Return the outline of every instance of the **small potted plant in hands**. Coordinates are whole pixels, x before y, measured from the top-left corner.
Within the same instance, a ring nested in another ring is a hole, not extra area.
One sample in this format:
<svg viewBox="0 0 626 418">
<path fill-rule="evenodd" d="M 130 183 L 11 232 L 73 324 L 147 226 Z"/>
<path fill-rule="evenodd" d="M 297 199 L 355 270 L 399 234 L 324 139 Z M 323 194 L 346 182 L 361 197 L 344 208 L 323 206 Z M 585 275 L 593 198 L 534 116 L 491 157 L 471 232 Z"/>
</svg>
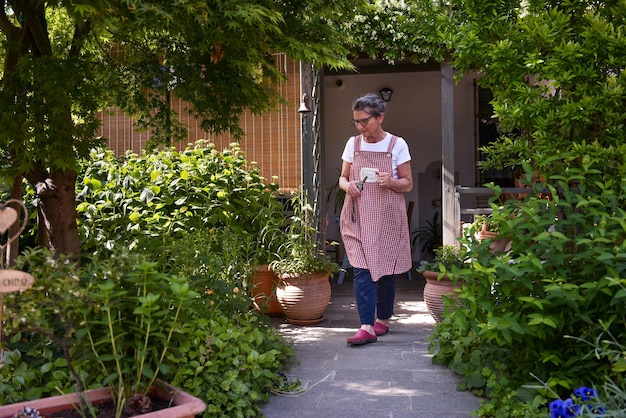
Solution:
<svg viewBox="0 0 626 418">
<path fill-rule="evenodd" d="M 287 320 L 292 324 L 305 325 L 311 325 L 321 322 L 331 297 L 331 291 L 329 279 L 330 274 L 340 271 L 340 266 L 328 258 L 324 252 L 320 233 L 315 226 L 312 206 L 309 204 L 305 190 L 301 188 L 291 201 L 293 208 L 293 215 L 289 224 L 286 229 L 284 241 L 279 250 L 278 259 L 272 262 L 269 267 L 279 275 L 280 282 L 276 290 L 276 295 Z"/>
<path fill-rule="evenodd" d="M 423 275 L 426 280 L 426 284 L 424 288 L 424 298 L 429 312 L 436 321 L 440 322 L 445 308 L 445 298 L 456 299 L 456 293 L 455 289 L 461 286 L 461 281 L 456 271 L 462 267 L 465 261 L 466 256 L 465 252 L 455 245 L 446 244 L 435 249 L 434 261 L 422 261 L 418 269 Z"/>
</svg>

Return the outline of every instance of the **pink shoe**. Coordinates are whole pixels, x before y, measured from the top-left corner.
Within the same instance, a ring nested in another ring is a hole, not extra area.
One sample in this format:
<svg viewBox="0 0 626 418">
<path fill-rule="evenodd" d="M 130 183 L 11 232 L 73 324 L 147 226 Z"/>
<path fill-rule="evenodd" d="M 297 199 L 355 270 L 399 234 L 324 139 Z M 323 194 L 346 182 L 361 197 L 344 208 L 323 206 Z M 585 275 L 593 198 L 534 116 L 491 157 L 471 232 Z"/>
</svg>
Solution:
<svg viewBox="0 0 626 418">
<path fill-rule="evenodd" d="M 389 330 L 389 327 L 377 321 L 376 321 L 373 327 L 374 331 L 377 336 L 381 336 L 386 334 Z"/>
<path fill-rule="evenodd" d="M 347 339 L 347 343 L 350 345 L 361 345 L 369 343 L 373 343 L 377 341 L 377 336 L 371 334 L 363 329 L 359 329 L 355 335 Z"/>
</svg>

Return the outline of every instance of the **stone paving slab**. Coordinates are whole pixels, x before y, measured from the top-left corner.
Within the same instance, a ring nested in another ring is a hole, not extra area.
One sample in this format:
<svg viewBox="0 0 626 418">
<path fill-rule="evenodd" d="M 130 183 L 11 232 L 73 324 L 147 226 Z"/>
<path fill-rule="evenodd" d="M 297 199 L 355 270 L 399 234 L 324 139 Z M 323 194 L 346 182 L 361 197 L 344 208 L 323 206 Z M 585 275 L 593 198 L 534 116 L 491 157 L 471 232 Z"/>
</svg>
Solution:
<svg viewBox="0 0 626 418">
<path fill-rule="evenodd" d="M 298 395 L 289 394 L 272 396 L 269 402 L 262 406 L 262 413 L 268 418 L 332 417 L 349 418 L 400 418 L 407 417 L 468 418 L 480 406 L 480 399 L 467 392 L 457 391 L 458 377 L 447 368 L 432 364 L 432 356 L 428 351 L 428 337 L 432 332 L 434 321 L 427 311 L 422 295 L 425 282 L 419 274 L 414 273 L 411 281 L 404 277 L 398 277 L 395 309 L 389 334 L 380 337 L 376 343 L 353 347 L 346 344 L 346 339 L 355 333 L 360 325 L 354 301 L 351 275 L 347 274 L 342 285 L 332 282 L 332 299 L 323 322 L 314 326 L 293 326 L 281 318 L 272 318 L 273 323 L 285 337 L 293 341 L 299 364 L 285 374 L 296 377 L 309 386 L 308 390 Z"/>
</svg>

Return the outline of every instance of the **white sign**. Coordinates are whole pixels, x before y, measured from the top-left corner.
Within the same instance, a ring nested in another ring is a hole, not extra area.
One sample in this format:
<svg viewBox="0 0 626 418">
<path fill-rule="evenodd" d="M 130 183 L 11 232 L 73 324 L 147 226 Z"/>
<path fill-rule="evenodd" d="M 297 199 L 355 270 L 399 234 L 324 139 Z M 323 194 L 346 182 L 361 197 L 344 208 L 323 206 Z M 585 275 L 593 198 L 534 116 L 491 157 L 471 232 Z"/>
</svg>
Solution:
<svg viewBox="0 0 626 418">
<path fill-rule="evenodd" d="M 0 293 L 8 293 L 27 289 L 31 287 L 34 282 L 34 278 L 30 274 L 17 270 L 0 270 Z"/>
<path fill-rule="evenodd" d="M 369 183 L 372 182 L 376 182 L 378 178 L 376 172 L 379 170 L 376 168 L 370 168 L 362 167 L 361 169 L 360 176 L 361 180 L 366 179 L 365 181 Z"/>
<path fill-rule="evenodd" d="M 14 209 L 9 207 L 0 208 L 0 234 L 5 234 L 12 225 L 17 222 L 18 218 L 18 212 Z"/>
</svg>

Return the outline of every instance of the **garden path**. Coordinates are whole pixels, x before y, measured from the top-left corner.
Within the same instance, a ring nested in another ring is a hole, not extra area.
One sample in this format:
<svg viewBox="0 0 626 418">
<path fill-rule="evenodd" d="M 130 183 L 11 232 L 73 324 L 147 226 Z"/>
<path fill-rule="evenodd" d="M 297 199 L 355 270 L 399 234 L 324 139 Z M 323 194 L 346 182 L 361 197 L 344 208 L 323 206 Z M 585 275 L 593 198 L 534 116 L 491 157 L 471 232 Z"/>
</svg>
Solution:
<svg viewBox="0 0 626 418">
<path fill-rule="evenodd" d="M 428 417 L 463 418 L 470 417 L 480 404 L 480 399 L 468 392 L 456 391 L 458 377 L 447 368 L 432 364 L 432 356 L 428 351 L 428 337 L 431 333 L 435 323 L 426 308 L 422 295 L 425 282 L 422 276 L 414 272 L 412 281 L 401 275 L 397 280 L 395 314 L 388 334 L 380 337 L 376 343 L 351 347 L 346 344 L 346 339 L 355 333 L 359 322 L 354 300 L 352 276 L 349 271 L 342 285 L 332 281 L 332 299 L 323 322 L 314 326 L 296 326 L 289 324 L 282 318 L 272 318 L 273 323 L 283 335 L 293 341 L 299 364 L 286 374 L 291 378 L 298 377 L 302 384 L 309 385 L 308 390 L 299 394 L 277 394 L 261 407 L 266 418 L 332 417 L 349 418 L 363 417 L 380 418 Z"/>
</svg>

